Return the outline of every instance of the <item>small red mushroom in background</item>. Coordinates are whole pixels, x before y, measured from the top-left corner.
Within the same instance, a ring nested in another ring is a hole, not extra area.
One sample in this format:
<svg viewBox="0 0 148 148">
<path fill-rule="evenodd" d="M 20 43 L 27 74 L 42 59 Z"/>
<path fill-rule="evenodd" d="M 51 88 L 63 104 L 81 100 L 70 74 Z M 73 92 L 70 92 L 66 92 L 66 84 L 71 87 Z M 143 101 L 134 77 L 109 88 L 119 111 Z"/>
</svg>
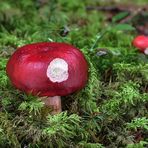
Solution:
<svg viewBox="0 0 148 148">
<path fill-rule="evenodd" d="M 6 69 L 7 74 L 11 81 L 14 86 L 18 89 L 25 92 L 25 93 L 30 94 L 41 97 L 46 96 L 48 97 L 46 99 L 42 99 L 46 105 L 52 108 L 51 114 L 56 114 L 62 111 L 61 106 L 61 96 L 65 96 L 72 93 L 77 91 L 83 88 L 87 82 L 88 76 L 88 65 L 86 60 L 84 56 L 80 50 L 76 48 L 71 45 L 65 43 L 47 42 L 43 42 L 39 43 L 35 43 L 26 45 L 17 49 L 10 58 L 7 64 Z"/>
<path fill-rule="evenodd" d="M 134 38 L 133 42 L 132 42 L 135 47 L 139 49 L 139 51 L 147 55 L 148 55 L 148 36 L 140 35 L 138 36 L 135 38 Z"/>
</svg>

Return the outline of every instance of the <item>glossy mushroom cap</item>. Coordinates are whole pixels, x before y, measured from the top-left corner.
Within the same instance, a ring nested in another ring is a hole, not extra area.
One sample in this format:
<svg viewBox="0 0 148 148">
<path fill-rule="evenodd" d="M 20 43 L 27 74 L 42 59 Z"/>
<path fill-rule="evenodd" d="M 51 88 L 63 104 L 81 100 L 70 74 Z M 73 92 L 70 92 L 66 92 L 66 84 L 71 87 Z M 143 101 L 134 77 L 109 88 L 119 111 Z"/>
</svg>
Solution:
<svg viewBox="0 0 148 148">
<path fill-rule="evenodd" d="M 6 71 L 8 76 L 15 87 L 27 93 L 30 93 L 34 95 L 43 96 L 64 96 L 70 94 L 83 88 L 87 82 L 88 76 L 88 66 L 87 62 L 85 58 L 80 50 L 70 45 L 65 43 L 47 42 L 42 42 L 40 43 L 29 44 L 22 47 L 18 48 L 10 58 L 7 64 Z"/>
<path fill-rule="evenodd" d="M 136 37 L 133 41 L 133 45 L 137 48 L 142 52 L 146 52 L 145 51 L 148 47 L 148 37 L 143 35 L 140 35 Z"/>
</svg>

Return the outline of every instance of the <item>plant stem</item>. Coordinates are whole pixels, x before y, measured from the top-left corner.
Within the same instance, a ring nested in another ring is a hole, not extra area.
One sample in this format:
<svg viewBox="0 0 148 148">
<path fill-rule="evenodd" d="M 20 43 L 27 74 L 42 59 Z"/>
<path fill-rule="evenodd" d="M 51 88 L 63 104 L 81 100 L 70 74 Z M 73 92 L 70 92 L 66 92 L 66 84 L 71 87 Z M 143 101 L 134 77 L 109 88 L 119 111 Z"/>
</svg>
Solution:
<svg viewBox="0 0 148 148">
<path fill-rule="evenodd" d="M 91 52 L 95 47 L 100 39 L 108 32 L 108 29 L 105 30 L 97 35 L 97 37 L 94 43 L 90 49 Z"/>
</svg>

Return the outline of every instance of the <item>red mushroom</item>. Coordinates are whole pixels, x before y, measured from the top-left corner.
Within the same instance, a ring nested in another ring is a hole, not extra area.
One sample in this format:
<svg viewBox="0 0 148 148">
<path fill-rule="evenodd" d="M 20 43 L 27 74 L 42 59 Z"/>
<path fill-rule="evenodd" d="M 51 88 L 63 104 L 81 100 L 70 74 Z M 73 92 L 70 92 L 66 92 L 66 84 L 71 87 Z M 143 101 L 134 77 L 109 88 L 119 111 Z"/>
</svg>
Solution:
<svg viewBox="0 0 148 148">
<path fill-rule="evenodd" d="M 133 45 L 137 48 L 140 50 L 138 51 L 145 53 L 147 56 L 148 54 L 148 37 L 143 35 L 140 35 L 136 37 L 133 41 Z"/>
<path fill-rule="evenodd" d="M 26 45 L 17 49 L 8 61 L 6 69 L 7 74 L 11 81 L 14 86 L 18 89 L 25 92 L 25 93 L 39 96 L 43 97 L 44 96 L 48 96 L 47 99 L 43 100 L 46 106 L 49 106 L 53 109 L 52 114 L 56 114 L 61 112 L 61 96 L 65 96 L 81 89 L 85 86 L 88 78 L 88 66 L 87 62 L 85 58 L 80 50 L 70 45 L 65 43 L 47 42 L 40 42 L 42 43 L 37 43 Z"/>
</svg>

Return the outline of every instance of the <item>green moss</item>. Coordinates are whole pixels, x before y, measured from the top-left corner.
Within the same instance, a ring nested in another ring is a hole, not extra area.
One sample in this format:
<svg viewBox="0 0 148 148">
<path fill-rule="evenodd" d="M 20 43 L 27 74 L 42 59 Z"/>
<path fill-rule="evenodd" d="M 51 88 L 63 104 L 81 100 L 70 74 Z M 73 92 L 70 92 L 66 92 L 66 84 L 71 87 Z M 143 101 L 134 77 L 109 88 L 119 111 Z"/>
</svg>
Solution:
<svg viewBox="0 0 148 148">
<path fill-rule="evenodd" d="M 106 5 L 116 3 L 115 1 L 89 1 L 73 0 L 69 1 L 65 0 L 23 0 L 14 2 L 13 0 L 4 1 L 0 0 L 0 112 L 0 147 L 29 147 L 33 148 L 40 147 L 57 147 L 62 148 L 71 147 L 82 148 L 125 147 L 145 147 L 147 143 L 147 119 L 148 113 L 147 108 L 148 96 L 147 92 L 148 88 L 148 63 L 147 56 L 141 54 L 132 46 L 131 42 L 136 33 L 130 25 L 119 25 L 115 23 L 110 23 L 106 21 L 106 16 L 103 12 L 95 11 L 87 11 L 85 6 L 98 5 Z M 19 47 L 26 44 L 40 41 L 48 41 L 67 42 L 74 45 L 82 50 L 89 64 L 89 79 L 86 87 L 82 90 L 76 93 L 62 98 L 63 108 L 63 112 L 57 115 L 53 116 L 49 114 L 45 114 L 46 118 L 42 116 L 45 110 L 41 101 L 37 100 L 37 97 L 29 96 L 15 89 L 11 84 L 6 75 L 6 63 L 11 54 Z M 64 36 L 60 34 L 66 26 L 70 30 L 68 34 Z M 148 0 L 138 1 L 138 0 L 133 3 L 143 4 Z M 140 134 L 141 139 L 136 139 L 136 134 Z M 128 1 L 122 1 L 123 4 Z M 101 53 L 105 50 L 105 54 Z"/>
</svg>

